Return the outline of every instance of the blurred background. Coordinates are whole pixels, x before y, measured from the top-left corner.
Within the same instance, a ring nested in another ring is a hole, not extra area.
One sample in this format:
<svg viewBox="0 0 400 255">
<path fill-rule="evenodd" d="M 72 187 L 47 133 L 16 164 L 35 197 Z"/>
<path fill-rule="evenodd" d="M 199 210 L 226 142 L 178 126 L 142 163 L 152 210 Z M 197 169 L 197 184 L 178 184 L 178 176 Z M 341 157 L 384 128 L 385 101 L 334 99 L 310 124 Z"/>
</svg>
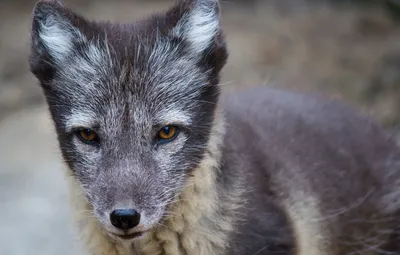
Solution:
<svg viewBox="0 0 400 255">
<path fill-rule="evenodd" d="M 397 136 L 400 117 L 400 1 L 389 0 L 222 0 L 224 26 L 230 52 L 229 62 L 223 72 L 223 89 L 228 90 L 259 85 L 289 88 L 304 91 L 315 91 L 346 100 L 364 112 L 373 116 L 390 132 Z M 35 0 L 1 0 L 0 5 L 0 255 L 11 255 L 35 254 L 46 255 L 82 254 L 76 234 L 71 228 L 62 167 L 54 134 L 41 91 L 34 77 L 30 74 L 28 66 L 30 17 Z M 66 0 L 65 5 L 92 19 L 103 19 L 115 21 L 127 21 L 139 18 L 169 7 L 173 1 L 161 0 Z"/>
</svg>

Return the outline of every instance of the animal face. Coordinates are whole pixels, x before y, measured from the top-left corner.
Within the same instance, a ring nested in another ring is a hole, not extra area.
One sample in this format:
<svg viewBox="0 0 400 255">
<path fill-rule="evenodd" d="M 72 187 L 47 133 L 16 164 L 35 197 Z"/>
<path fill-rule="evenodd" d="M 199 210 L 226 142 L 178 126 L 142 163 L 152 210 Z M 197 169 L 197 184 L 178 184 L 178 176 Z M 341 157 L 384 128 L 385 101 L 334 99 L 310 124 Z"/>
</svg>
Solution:
<svg viewBox="0 0 400 255">
<path fill-rule="evenodd" d="M 55 125 L 62 154 L 73 176 L 82 188 L 93 209 L 94 214 L 108 232 L 117 235 L 131 237 L 137 233 L 149 230 L 162 221 L 167 214 L 169 206 L 179 195 L 191 173 L 202 159 L 211 131 L 214 113 L 219 94 L 219 72 L 226 62 L 227 54 L 222 33 L 220 29 L 218 3 L 213 0 L 182 1 L 168 11 L 131 24 L 114 24 L 107 22 L 91 22 L 54 1 L 41 1 L 35 6 L 32 29 L 32 49 L 30 61 L 31 70 L 41 83 Z"/>
</svg>

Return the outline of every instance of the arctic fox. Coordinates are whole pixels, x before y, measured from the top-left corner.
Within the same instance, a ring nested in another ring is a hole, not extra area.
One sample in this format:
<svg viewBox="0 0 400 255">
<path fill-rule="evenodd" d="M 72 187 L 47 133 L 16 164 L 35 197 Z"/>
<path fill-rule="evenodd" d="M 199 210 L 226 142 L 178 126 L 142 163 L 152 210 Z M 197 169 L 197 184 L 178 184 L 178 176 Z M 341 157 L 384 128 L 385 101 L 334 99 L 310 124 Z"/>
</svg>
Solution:
<svg viewBox="0 0 400 255">
<path fill-rule="evenodd" d="M 220 24 L 220 6 L 216 0 L 182 0 L 169 10 L 129 24 L 89 21 L 56 1 L 43 0 L 37 3 L 33 13 L 30 67 L 43 89 L 57 133 L 60 147 L 71 184 L 70 190 L 79 229 L 88 254 L 97 255 L 262 255 L 291 255 L 400 254 L 399 238 L 400 178 L 400 153 L 394 142 L 373 121 L 355 112 L 343 103 L 319 97 L 275 89 L 258 88 L 240 92 L 220 93 L 219 75 L 228 58 L 227 47 Z"/>
</svg>

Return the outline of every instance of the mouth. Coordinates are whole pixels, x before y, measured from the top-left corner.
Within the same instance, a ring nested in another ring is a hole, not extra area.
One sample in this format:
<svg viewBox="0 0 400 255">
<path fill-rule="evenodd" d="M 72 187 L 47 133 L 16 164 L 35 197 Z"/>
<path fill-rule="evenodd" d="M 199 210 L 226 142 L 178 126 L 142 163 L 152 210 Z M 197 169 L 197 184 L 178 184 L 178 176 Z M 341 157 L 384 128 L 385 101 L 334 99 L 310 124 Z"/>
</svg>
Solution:
<svg viewBox="0 0 400 255">
<path fill-rule="evenodd" d="M 121 235 L 119 234 L 111 234 L 114 236 L 121 239 L 126 240 L 131 240 L 141 237 L 146 233 L 144 232 L 136 232 L 134 233 Z"/>
</svg>

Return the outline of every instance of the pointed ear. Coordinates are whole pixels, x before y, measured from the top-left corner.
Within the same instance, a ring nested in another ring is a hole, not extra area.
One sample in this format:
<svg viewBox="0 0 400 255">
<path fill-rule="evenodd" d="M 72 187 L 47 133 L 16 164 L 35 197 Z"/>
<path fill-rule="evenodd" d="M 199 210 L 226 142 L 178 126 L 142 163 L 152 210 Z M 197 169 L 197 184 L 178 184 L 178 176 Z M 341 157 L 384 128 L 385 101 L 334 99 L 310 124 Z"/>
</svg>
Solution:
<svg viewBox="0 0 400 255">
<path fill-rule="evenodd" d="M 210 47 L 218 37 L 220 33 L 220 8 L 218 0 L 182 0 L 179 4 L 169 11 L 167 15 L 174 25 L 171 31 L 172 35 L 183 39 L 189 43 L 191 52 L 194 54 L 200 54 Z"/>
<path fill-rule="evenodd" d="M 73 24 L 74 14 L 62 6 L 61 1 L 51 0 L 42 0 L 37 3 L 33 12 L 31 38 L 31 54 L 30 63 L 32 71 L 35 75 L 40 75 L 41 72 L 56 68 L 59 65 L 67 58 L 72 51 L 76 43 L 83 42 L 86 40 L 83 34 Z"/>
</svg>

